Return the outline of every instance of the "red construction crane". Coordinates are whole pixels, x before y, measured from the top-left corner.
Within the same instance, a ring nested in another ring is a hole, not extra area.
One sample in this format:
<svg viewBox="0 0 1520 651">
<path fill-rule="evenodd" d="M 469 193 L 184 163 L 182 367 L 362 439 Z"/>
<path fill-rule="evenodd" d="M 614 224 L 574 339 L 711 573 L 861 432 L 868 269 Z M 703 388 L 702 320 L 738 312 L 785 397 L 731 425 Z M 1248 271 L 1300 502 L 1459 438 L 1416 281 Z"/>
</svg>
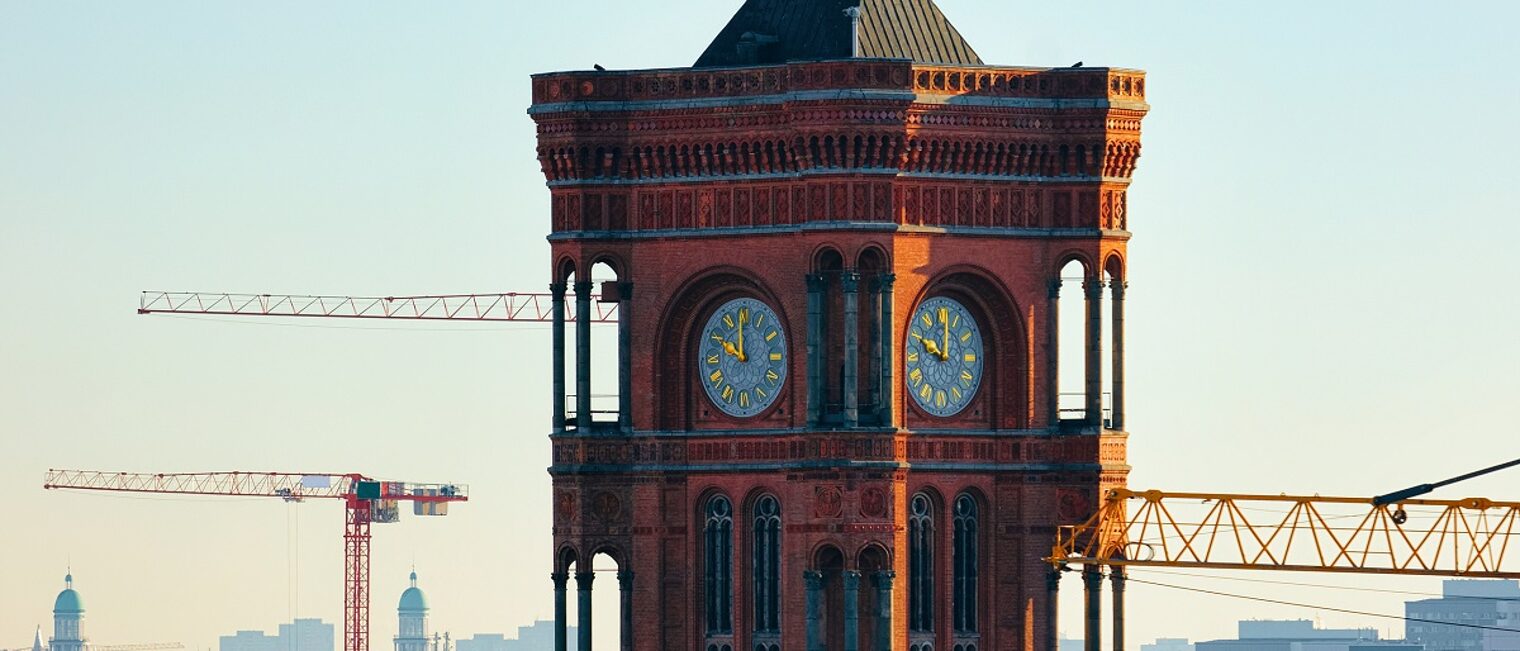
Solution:
<svg viewBox="0 0 1520 651">
<path fill-rule="evenodd" d="M 429 484 L 376 480 L 360 474 L 216 472 L 212 473 L 163 473 L 159 474 L 65 470 L 48 470 L 44 480 L 44 488 L 114 492 L 278 498 L 291 502 L 322 498 L 343 500 L 346 506 L 345 561 L 344 651 L 369 651 L 370 524 L 396 522 L 399 518 L 399 502 L 413 502 L 415 516 L 446 516 L 448 503 L 467 501 L 467 486 L 456 484 Z"/>
</svg>

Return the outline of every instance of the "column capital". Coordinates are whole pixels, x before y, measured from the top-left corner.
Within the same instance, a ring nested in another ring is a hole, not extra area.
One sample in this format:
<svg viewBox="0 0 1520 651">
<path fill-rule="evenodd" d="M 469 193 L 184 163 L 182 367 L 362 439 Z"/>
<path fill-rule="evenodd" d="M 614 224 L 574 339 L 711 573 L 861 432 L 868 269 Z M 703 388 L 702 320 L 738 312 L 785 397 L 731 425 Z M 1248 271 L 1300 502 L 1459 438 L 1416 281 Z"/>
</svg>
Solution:
<svg viewBox="0 0 1520 651">
<path fill-rule="evenodd" d="M 1053 300 L 1059 298 L 1063 281 L 1060 277 L 1050 279 L 1047 283 L 1047 297 Z"/>
<path fill-rule="evenodd" d="M 577 572 L 575 575 L 578 590 L 591 590 L 595 575 L 594 571 L 586 571 L 582 572 Z"/>
<path fill-rule="evenodd" d="M 1082 571 L 1083 580 L 1085 585 L 1088 589 L 1095 590 L 1100 589 L 1103 578 L 1100 568 L 1094 565 L 1086 565 Z"/>
<path fill-rule="evenodd" d="M 843 586 L 845 590 L 858 590 L 861 577 L 861 572 L 854 570 L 845 570 L 841 572 Z"/>
<path fill-rule="evenodd" d="M 1085 280 L 1083 284 L 1087 299 L 1101 299 L 1104 283 L 1100 280 Z"/>
<path fill-rule="evenodd" d="M 891 570 L 880 570 L 872 573 L 871 579 L 873 584 L 878 590 L 887 591 L 892 589 L 896 576 L 896 572 Z"/>
<path fill-rule="evenodd" d="M 841 275 L 841 281 L 842 291 L 846 293 L 857 293 L 861 276 L 856 270 L 846 270 Z"/>
<path fill-rule="evenodd" d="M 811 570 L 803 571 L 803 576 L 805 584 L 806 590 L 821 590 L 824 580 L 822 572 Z"/>
<path fill-rule="evenodd" d="M 1124 566 L 1110 566 L 1110 580 L 1115 591 L 1120 591 L 1124 590 L 1127 579 L 1127 575 Z"/>
<path fill-rule="evenodd" d="M 561 590 L 565 589 L 569 579 L 569 574 L 566 572 L 554 572 L 550 574 L 551 579 L 555 585 L 556 589 Z"/>
<path fill-rule="evenodd" d="M 877 276 L 876 280 L 878 284 L 878 289 L 883 292 L 892 292 L 896 279 L 896 275 L 892 273 L 882 273 Z"/>
<path fill-rule="evenodd" d="M 574 283 L 574 288 L 577 298 L 589 298 L 594 285 L 592 282 L 588 281 Z"/>
<path fill-rule="evenodd" d="M 1113 280 L 1110 284 L 1113 300 L 1119 301 L 1123 300 L 1128 286 L 1127 281 Z"/>
<path fill-rule="evenodd" d="M 562 300 L 567 292 L 568 284 L 564 282 L 549 283 L 550 294 L 555 298 Z"/>
<path fill-rule="evenodd" d="M 1047 574 L 1046 578 L 1047 588 L 1049 591 L 1054 592 L 1058 590 L 1063 573 L 1061 569 L 1052 568 Z"/>
<path fill-rule="evenodd" d="M 826 284 L 826 279 L 824 273 L 810 273 L 805 276 L 808 290 L 810 292 L 822 292 Z"/>
<path fill-rule="evenodd" d="M 635 574 L 633 570 L 622 570 L 617 573 L 617 578 L 619 582 L 620 589 L 626 591 L 631 589 L 634 580 Z"/>
</svg>

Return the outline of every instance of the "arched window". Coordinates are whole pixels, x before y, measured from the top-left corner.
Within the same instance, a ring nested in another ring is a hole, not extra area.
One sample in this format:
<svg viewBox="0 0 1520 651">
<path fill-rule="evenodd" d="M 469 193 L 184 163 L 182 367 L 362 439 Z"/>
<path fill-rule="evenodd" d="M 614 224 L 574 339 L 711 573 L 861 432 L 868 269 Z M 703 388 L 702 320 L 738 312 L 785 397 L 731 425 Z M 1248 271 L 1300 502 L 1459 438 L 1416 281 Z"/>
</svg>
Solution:
<svg viewBox="0 0 1520 651">
<path fill-rule="evenodd" d="M 978 627 L 979 518 L 977 499 L 968 494 L 962 494 L 955 502 L 953 521 L 954 555 L 953 563 L 954 609 L 954 624 L 956 632 L 975 633 Z"/>
<path fill-rule="evenodd" d="M 708 500 L 704 527 L 705 597 L 707 624 L 707 633 L 711 635 L 728 634 L 732 632 L 732 544 L 733 524 L 731 503 L 726 496 L 718 495 Z"/>
<path fill-rule="evenodd" d="M 913 496 L 910 505 L 908 523 L 909 561 L 909 629 L 915 632 L 932 632 L 934 628 L 934 527 L 931 498 L 926 494 L 918 493 Z"/>
<path fill-rule="evenodd" d="M 779 602 L 780 572 L 779 568 L 780 524 L 779 501 L 773 495 L 764 495 L 755 503 L 753 525 L 752 568 L 751 580 L 753 588 L 754 616 L 754 629 L 756 633 L 767 634 L 779 633 Z"/>
</svg>

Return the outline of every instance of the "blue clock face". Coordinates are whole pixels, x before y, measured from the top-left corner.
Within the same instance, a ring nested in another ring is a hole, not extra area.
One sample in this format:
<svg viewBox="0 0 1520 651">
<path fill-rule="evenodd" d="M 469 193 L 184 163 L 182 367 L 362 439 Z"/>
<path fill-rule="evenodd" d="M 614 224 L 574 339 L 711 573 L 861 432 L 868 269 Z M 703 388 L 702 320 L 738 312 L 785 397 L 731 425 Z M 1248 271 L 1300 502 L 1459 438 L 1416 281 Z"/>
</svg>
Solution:
<svg viewBox="0 0 1520 651">
<path fill-rule="evenodd" d="M 725 303 L 712 314 L 702 332 L 697 365 L 698 378 L 712 403 L 726 414 L 736 417 L 753 417 L 773 405 L 784 385 L 788 363 L 785 333 L 776 312 L 763 303 L 753 298 L 740 298 Z"/>
<path fill-rule="evenodd" d="M 975 395 L 982 379 L 984 350 L 982 336 L 975 320 L 963 304 L 949 297 L 934 297 L 925 301 L 916 309 L 908 326 L 908 336 L 904 353 L 907 390 L 920 407 L 931 415 L 942 417 L 953 416 L 965 408 Z"/>
</svg>

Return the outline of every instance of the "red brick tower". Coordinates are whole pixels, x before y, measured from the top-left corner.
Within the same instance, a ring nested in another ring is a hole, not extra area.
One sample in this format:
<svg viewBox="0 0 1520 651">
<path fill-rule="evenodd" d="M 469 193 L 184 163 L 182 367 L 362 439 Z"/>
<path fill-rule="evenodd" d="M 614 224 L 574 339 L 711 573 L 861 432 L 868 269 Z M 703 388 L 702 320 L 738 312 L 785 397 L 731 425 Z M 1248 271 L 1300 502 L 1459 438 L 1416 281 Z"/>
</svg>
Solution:
<svg viewBox="0 0 1520 651">
<path fill-rule="evenodd" d="M 1139 71 L 1104 68 L 1037 69 L 985 66 L 930 0 L 749 0 L 691 69 L 545 73 L 532 79 L 540 158 L 552 195 L 552 242 L 556 300 L 553 457 L 556 616 L 563 636 L 570 569 L 576 568 L 582 649 L 590 649 L 591 558 L 605 553 L 619 567 L 623 649 L 731 651 L 1050 649 L 1055 641 L 1048 555 L 1058 526 L 1085 518 L 1102 490 L 1123 484 L 1127 471 L 1123 422 L 1122 303 L 1128 230 L 1125 195 L 1138 154 L 1145 80 Z M 617 386 L 593 386 L 592 349 L 588 318 L 595 302 L 618 304 Z M 1060 270 L 1071 260 L 1085 267 L 1086 342 L 1057 340 Z M 1062 412 L 1057 381 L 1058 346 L 1085 348 L 1083 406 Z M 1101 305 L 1107 292 L 1112 308 L 1112 357 L 1104 370 Z M 574 385 L 566 387 L 566 320 L 575 315 Z M 617 280 L 592 287 L 592 269 L 601 265 Z M 618 396 L 599 411 L 594 392 Z"/>
</svg>

